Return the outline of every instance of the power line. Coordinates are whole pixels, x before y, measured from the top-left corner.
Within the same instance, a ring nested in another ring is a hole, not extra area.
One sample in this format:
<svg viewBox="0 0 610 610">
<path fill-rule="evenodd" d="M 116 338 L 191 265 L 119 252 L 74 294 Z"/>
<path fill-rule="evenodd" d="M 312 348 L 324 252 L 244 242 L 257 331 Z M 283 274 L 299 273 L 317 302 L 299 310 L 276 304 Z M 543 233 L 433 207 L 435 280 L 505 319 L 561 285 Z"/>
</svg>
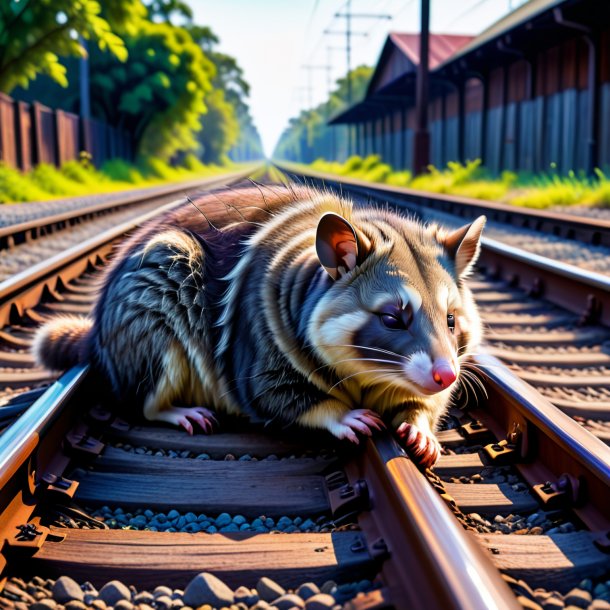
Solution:
<svg viewBox="0 0 610 610">
<path fill-rule="evenodd" d="M 326 34 L 341 34 L 346 36 L 346 43 L 345 47 L 346 53 L 347 75 L 347 90 L 348 104 L 352 104 L 352 90 L 351 67 L 351 38 L 356 35 L 367 36 L 368 32 L 352 32 L 352 18 L 377 19 L 387 19 L 391 20 L 393 16 L 376 13 L 353 13 L 351 9 L 351 0 L 347 0 L 345 12 L 339 12 L 335 13 L 335 18 L 345 18 L 346 22 L 346 27 L 344 31 L 326 30 L 323 32 Z"/>
</svg>

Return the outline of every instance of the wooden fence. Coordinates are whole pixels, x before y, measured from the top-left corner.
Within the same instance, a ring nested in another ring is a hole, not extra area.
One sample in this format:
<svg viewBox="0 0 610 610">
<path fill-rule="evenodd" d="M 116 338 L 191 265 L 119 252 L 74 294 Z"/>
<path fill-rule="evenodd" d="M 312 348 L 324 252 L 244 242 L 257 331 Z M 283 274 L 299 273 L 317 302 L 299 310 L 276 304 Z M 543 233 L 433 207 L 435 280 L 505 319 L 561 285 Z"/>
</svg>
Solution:
<svg viewBox="0 0 610 610">
<path fill-rule="evenodd" d="M 94 119 L 83 119 L 77 115 L 60 110 L 54 110 L 36 102 L 31 104 L 17 101 L 0 92 L 0 161 L 11 167 L 27 171 L 40 162 L 60 166 L 68 160 L 78 159 L 81 150 L 90 153 L 94 164 L 99 168 L 106 160 L 119 157 L 129 160 L 133 159 L 133 144 L 131 136 L 128 132 L 114 128 L 101 121 Z"/>
</svg>

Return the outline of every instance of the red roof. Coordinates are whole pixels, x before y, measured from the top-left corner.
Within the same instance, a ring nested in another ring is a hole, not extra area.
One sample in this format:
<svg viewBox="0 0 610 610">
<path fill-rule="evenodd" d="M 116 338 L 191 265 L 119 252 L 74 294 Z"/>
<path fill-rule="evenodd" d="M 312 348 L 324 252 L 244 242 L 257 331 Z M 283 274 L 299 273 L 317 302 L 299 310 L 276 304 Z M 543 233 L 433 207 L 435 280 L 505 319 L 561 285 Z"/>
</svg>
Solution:
<svg viewBox="0 0 610 610">
<path fill-rule="evenodd" d="M 473 36 L 461 35 L 435 34 L 430 34 L 429 41 L 429 68 L 433 69 L 440 64 L 448 59 L 456 52 L 475 38 Z M 391 40 L 416 66 L 419 62 L 419 34 L 403 33 L 397 33 L 395 32 L 388 35 Z"/>
</svg>

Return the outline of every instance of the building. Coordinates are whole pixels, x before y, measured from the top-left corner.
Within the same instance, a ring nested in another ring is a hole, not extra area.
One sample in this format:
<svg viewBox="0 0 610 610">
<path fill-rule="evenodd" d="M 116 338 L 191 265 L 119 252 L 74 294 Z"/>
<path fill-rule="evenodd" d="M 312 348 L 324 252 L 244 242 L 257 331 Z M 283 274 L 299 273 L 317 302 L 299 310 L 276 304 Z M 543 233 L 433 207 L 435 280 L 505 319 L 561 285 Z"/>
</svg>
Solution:
<svg viewBox="0 0 610 610">
<path fill-rule="evenodd" d="M 540 172 L 555 168 L 564 173 L 573 170 L 592 171 L 595 167 L 610 168 L 610 3 L 605 0 L 530 0 L 476 37 L 431 34 L 430 39 L 430 83 L 428 111 L 430 138 L 430 163 L 439 167 L 452 160 L 482 159 L 484 165 L 495 174 L 504 169 Z M 415 82 L 419 53 L 419 35 L 393 33 L 388 36 L 364 99 L 332 119 L 328 125 L 348 125 L 353 133 L 349 154 L 380 154 L 384 161 L 396 168 L 412 168 L 415 119 Z"/>
</svg>

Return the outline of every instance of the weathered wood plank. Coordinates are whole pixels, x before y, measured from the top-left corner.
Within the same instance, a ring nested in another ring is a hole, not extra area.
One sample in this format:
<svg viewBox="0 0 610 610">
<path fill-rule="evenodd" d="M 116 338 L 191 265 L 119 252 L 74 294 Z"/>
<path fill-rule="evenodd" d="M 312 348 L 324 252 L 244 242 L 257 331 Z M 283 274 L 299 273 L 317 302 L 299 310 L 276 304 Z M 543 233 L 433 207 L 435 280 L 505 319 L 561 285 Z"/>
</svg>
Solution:
<svg viewBox="0 0 610 610">
<path fill-rule="evenodd" d="M 97 587 L 114 578 L 141 588 L 152 588 L 160 583 L 183 589 L 192 577 L 204 571 L 213 573 L 233 588 L 242 585 L 254 587 L 261 575 L 268 576 L 286 587 L 295 587 L 305 581 L 350 580 L 374 576 L 376 567 L 368 553 L 357 546 L 363 535 L 359 532 L 273 534 L 230 533 L 222 534 L 195 534 L 113 530 L 97 530 L 57 529 L 57 533 L 66 536 L 64 542 L 47 542 L 33 559 L 28 559 L 27 566 L 34 573 L 57 577 L 63 573 L 78 581 L 90 580 Z"/>
<path fill-rule="evenodd" d="M 299 458 L 278 460 L 250 461 L 228 461 L 187 459 L 136 454 L 113 447 L 106 447 L 103 453 L 94 463 L 95 470 L 99 472 L 161 474 L 189 476 L 194 475 L 223 477 L 228 474 L 239 472 L 244 476 L 297 476 L 321 473 L 332 466 L 336 461 L 330 460 L 307 458 Z"/>
<path fill-rule="evenodd" d="M 593 543 L 594 533 L 584 531 L 562 534 L 529 536 L 476 534 L 480 543 L 487 548 L 492 550 L 491 558 L 496 566 L 515 578 L 524 579 L 532 588 L 541 587 L 550 590 L 555 589 L 565 592 L 575 586 L 584 578 L 594 578 L 607 572 L 609 564 L 608 556 L 597 549 Z"/>
<path fill-rule="evenodd" d="M 506 514 L 537 509 L 538 505 L 528 492 L 515 492 L 508 483 L 496 484 L 474 484 L 445 483 L 444 486 L 447 493 L 453 497 L 461 510 L 466 513 L 473 512 L 484 514 Z"/>
<path fill-rule="evenodd" d="M 479 473 L 485 466 L 478 453 L 470 453 L 468 454 L 441 455 L 438 461 L 434 467 L 434 473 L 441 475 L 445 475 L 458 476 Z"/>
<path fill-rule="evenodd" d="M 441 444 L 445 446 L 461 445 L 465 443 L 465 438 L 461 435 L 457 429 L 451 429 L 449 430 L 443 430 L 436 433 L 436 437 Z"/>
<path fill-rule="evenodd" d="M 198 513 L 217 514 L 223 512 L 236 513 L 255 518 L 263 514 L 273 517 L 285 515 L 311 515 L 329 512 L 324 477 L 315 475 L 298 476 L 280 475 L 252 475 L 252 471 L 239 468 L 241 462 L 226 462 L 227 468 L 222 474 L 180 473 L 165 473 L 145 474 L 139 473 L 81 472 L 75 478 L 81 482 L 74 497 L 79 504 L 119 506 L 126 508 L 148 508 L 161 511 L 175 509 L 181 512 L 192 511 Z"/>
<path fill-rule="evenodd" d="M 228 452 L 237 455 L 249 454 L 260 459 L 271 454 L 282 455 L 301 454 L 312 449 L 311 445 L 256 432 L 238 433 L 196 434 L 190 437 L 185 431 L 167 427 L 145 426 L 134 426 L 124 430 L 109 429 L 107 436 L 113 439 L 136 446 L 145 446 L 149 448 L 172 449 L 176 451 L 188 450 L 197 453 L 207 453 L 213 458 L 223 458 Z M 331 439 L 327 446 L 332 447 L 338 444 Z"/>
</svg>

